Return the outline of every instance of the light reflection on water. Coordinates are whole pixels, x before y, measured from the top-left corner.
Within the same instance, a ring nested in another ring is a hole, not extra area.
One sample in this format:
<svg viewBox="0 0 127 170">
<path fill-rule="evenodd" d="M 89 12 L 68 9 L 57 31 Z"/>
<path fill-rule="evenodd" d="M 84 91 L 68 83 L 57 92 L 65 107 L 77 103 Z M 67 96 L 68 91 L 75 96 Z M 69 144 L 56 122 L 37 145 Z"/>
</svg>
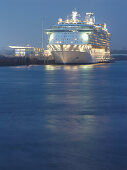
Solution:
<svg viewBox="0 0 127 170">
<path fill-rule="evenodd" d="M 81 65 L 47 65 L 45 66 L 46 70 L 58 70 L 62 69 L 67 70 L 72 70 L 87 69 L 92 69 L 97 67 L 106 68 L 107 68 L 111 65 L 107 63 L 101 63 L 99 64 L 95 64 Z"/>
<path fill-rule="evenodd" d="M 0 169 L 27 170 L 43 169 L 46 170 L 85 170 L 108 170 L 127 170 L 127 137 L 126 133 L 127 127 L 127 107 L 126 103 L 127 99 L 127 81 L 126 77 L 127 73 L 127 62 L 119 62 L 112 64 L 84 65 L 77 66 L 42 66 L 20 67 L 4 67 L 0 68 L 0 76 L 1 78 L 0 85 L 0 149 L 1 153 L 0 158 Z"/>
<path fill-rule="evenodd" d="M 97 127 L 97 121 L 95 116 L 93 115 L 87 115 L 83 116 L 79 115 L 69 115 L 64 117 L 64 115 L 59 116 L 57 115 L 51 115 L 47 120 L 47 124 L 45 126 L 48 128 L 53 132 L 62 133 L 66 133 L 66 135 L 71 135 L 76 140 L 80 140 L 79 137 L 83 137 L 87 135 L 94 135 L 95 132 Z M 82 133 L 83 135 L 83 136 L 81 135 Z M 71 140 L 73 140 L 72 137 Z"/>
</svg>

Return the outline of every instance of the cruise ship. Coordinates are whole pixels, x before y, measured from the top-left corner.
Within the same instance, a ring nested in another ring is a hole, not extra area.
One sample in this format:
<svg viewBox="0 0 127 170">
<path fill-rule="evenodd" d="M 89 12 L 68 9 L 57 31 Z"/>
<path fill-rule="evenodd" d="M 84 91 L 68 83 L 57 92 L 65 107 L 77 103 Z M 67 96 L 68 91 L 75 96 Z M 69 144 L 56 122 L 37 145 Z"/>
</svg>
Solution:
<svg viewBox="0 0 127 170">
<path fill-rule="evenodd" d="M 98 63 L 109 62 L 111 61 L 110 46 L 110 39 L 111 35 L 108 31 L 106 24 L 95 24 L 95 18 L 94 13 L 86 13 L 86 15 L 84 19 L 80 19 L 81 17 L 75 9 L 72 13 L 71 18 L 66 18 L 68 19 L 64 20 L 61 18 L 59 19 L 57 24 L 53 26 L 50 27 L 50 29 L 46 29 L 46 33 L 48 34 L 48 45 L 47 47 L 49 51 L 50 51 L 56 62 L 56 63 L 61 64 L 83 64 Z"/>
</svg>

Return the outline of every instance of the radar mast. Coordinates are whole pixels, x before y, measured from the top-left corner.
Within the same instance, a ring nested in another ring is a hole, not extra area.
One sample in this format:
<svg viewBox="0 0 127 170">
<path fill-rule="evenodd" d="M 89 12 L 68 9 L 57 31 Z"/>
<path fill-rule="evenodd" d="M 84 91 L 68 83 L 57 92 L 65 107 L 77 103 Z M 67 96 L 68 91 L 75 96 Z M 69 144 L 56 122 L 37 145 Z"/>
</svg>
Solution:
<svg viewBox="0 0 127 170">
<path fill-rule="evenodd" d="M 77 21 L 77 17 L 81 15 L 79 14 L 78 13 L 75 9 L 73 12 L 72 10 L 72 19 L 75 23 Z"/>
<path fill-rule="evenodd" d="M 92 25 L 96 24 L 95 23 L 95 18 L 94 13 L 88 12 L 90 13 L 86 13 L 86 15 L 85 19 L 87 23 L 87 24 Z"/>
</svg>

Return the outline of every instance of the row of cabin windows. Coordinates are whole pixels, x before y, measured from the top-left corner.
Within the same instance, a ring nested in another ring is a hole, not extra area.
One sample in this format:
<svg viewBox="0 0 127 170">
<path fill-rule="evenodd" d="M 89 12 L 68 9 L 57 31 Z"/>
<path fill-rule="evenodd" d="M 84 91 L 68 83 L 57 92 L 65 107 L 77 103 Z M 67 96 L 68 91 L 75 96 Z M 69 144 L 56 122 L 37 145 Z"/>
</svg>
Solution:
<svg viewBox="0 0 127 170">
<path fill-rule="evenodd" d="M 58 42 L 60 41 L 56 41 L 52 43 L 57 44 L 61 44 L 59 43 L 66 44 L 72 44 L 70 43 L 81 44 L 85 42 L 81 41 L 62 41 Z"/>
<path fill-rule="evenodd" d="M 74 40 L 72 41 L 77 40 L 81 40 L 78 38 L 69 38 L 71 39 L 67 38 L 59 39 L 60 38 L 55 38 L 55 40 L 60 41 L 60 40 L 63 41 L 71 40 L 69 41 Z"/>
<path fill-rule="evenodd" d="M 59 38 L 64 38 L 62 37 L 67 38 L 68 37 L 69 38 L 73 38 L 71 37 L 76 38 L 80 37 L 76 35 L 66 36 L 67 35 L 61 36 L 59 35 L 54 37 Z"/>
</svg>

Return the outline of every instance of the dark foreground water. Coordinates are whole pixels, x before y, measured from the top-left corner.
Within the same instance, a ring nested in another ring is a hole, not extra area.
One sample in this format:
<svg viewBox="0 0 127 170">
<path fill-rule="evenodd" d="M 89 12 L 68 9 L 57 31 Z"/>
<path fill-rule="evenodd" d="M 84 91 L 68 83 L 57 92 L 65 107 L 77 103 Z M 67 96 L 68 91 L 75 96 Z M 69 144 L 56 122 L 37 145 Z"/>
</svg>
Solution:
<svg viewBox="0 0 127 170">
<path fill-rule="evenodd" d="M 20 67 L 1 67 L 0 70 L 0 170 L 127 170 L 127 62 L 117 62 L 112 64 L 78 66 L 42 66 Z"/>
</svg>

